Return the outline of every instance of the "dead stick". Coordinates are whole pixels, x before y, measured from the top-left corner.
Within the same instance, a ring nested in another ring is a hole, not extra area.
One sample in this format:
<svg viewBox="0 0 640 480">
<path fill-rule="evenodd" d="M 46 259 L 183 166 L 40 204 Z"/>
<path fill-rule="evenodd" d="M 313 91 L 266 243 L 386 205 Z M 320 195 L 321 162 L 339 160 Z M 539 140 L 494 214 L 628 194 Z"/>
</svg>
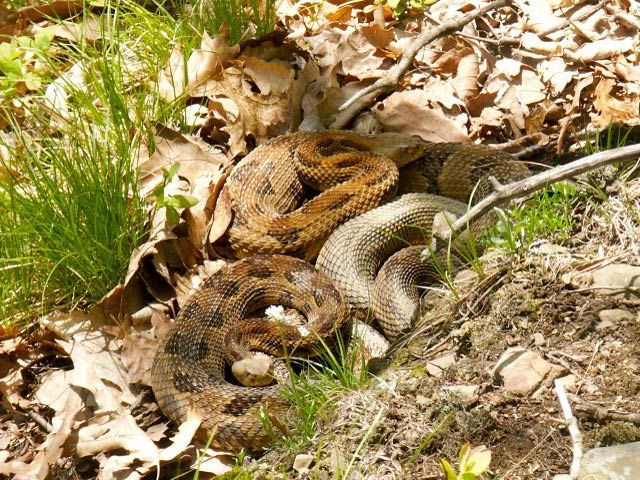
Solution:
<svg viewBox="0 0 640 480">
<path fill-rule="evenodd" d="M 444 231 L 432 241 L 431 248 L 435 250 L 439 245 L 440 241 L 446 245 L 450 240 L 454 232 L 458 234 L 466 229 L 468 224 L 487 213 L 495 207 L 510 200 L 528 195 L 549 185 L 578 175 L 609 164 L 633 160 L 637 160 L 640 156 L 640 144 L 618 148 L 590 155 L 576 161 L 547 170 L 522 180 L 503 185 L 495 185 L 496 190 L 471 208 L 462 216 L 454 222 L 450 228 Z M 430 255 L 427 248 L 424 255 Z"/>
<path fill-rule="evenodd" d="M 432 41 L 445 35 L 453 33 L 489 11 L 511 4 L 513 0 L 496 0 L 473 13 L 455 20 L 448 21 L 432 29 L 423 31 L 420 35 L 413 40 L 403 54 L 399 62 L 384 76 L 371 85 L 358 92 L 342 105 L 339 113 L 331 126 L 332 129 L 342 129 L 363 109 L 374 102 L 378 95 L 392 91 L 396 88 L 402 78 L 412 65 L 416 56 L 421 49 Z"/>
<path fill-rule="evenodd" d="M 640 426 L 640 414 L 636 413 L 620 411 L 613 408 L 602 407 L 579 399 L 571 395 L 570 397 L 575 403 L 574 407 L 577 412 L 582 413 L 597 421 L 619 421 L 628 422 Z"/>
</svg>

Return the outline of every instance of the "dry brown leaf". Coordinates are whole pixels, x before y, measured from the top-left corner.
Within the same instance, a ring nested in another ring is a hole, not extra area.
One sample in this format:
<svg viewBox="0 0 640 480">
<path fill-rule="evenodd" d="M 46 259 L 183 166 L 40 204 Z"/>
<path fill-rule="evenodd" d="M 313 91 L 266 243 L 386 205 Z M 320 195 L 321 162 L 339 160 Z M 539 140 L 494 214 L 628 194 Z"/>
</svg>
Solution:
<svg viewBox="0 0 640 480">
<path fill-rule="evenodd" d="M 522 36 L 522 46 L 527 49 L 537 53 L 549 56 L 561 56 L 564 48 L 560 42 L 550 41 L 543 41 L 536 35 L 530 32 L 525 32 Z"/>
<path fill-rule="evenodd" d="M 478 85 L 479 69 L 479 64 L 478 59 L 474 51 L 470 48 L 466 48 L 460 51 L 463 56 L 460 59 L 455 77 L 452 80 L 453 86 L 459 97 L 459 98 L 464 99 L 477 95 L 479 89 Z"/>
<path fill-rule="evenodd" d="M 186 70 L 185 60 L 185 56 L 182 50 L 182 45 L 178 42 L 173 48 L 167 64 L 164 69 L 159 72 L 156 87 L 160 97 L 167 102 L 172 102 L 179 97 L 185 92 L 187 78 L 185 74 Z"/>
<path fill-rule="evenodd" d="M 193 95 L 210 98 L 210 112 L 214 124 L 223 125 L 215 128 L 228 135 L 228 145 L 232 156 L 248 153 L 246 138 L 251 136 L 258 144 L 294 128 L 300 105 L 292 103 L 297 100 L 291 93 L 297 89 L 296 83 L 305 81 L 301 78 L 296 79 L 294 69 L 277 61 L 268 62 L 254 58 L 241 60 L 235 60 L 219 80 L 210 80 L 197 88 Z"/>
<path fill-rule="evenodd" d="M 508 79 L 512 79 L 518 76 L 522 70 L 523 66 L 522 62 L 508 58 L 504 58 L 497 61 L 495 65 L 495 69 L 493 73 L 494 77 L 498 73 L 502 73 Z"/>
<path fill-rule="evenodd" d="M 526 68 L 521 73 L 521 83 L 517 87 L 522 102 L 527 105 L 539 102 L 546 98 L 546 90 L 544 85 L 540 80 L 535 72 Z"/>
<path fill-rule="evenodd" d="M 53 112 L 55 112 L 54 120 L 59 118 L 68 119 L 70 115 L 68 101 L 74 91 L 82 92 L 86 91 L 85 65 L 81 63 L 76 63 L 70 68 L 47 86 L 44 96 L 44 104 Z M 69 125 L 64 120 L 57 122 L 65 128 Z"/>
<path fill-rule="evenodd" d="M 105 332 L 112 325 L 110 321 L 92 312 L 86 314 L 80 311 L 75 311 L 68 314 L 60 314 L 43 317 L 39 323 L 67 340 L 59 340 L 58 344 L 68 353 L 74 364 L 74 371 L 73 384 L 91 391 L 99 408 L 110 411 L 116 411 L 124 404 L 132 405 L 136 400 L 136 396 L 129 387 L 128 377 L 119 356 L 113 354 L 121 348 L 120 341 Z"/>
<path fill-rule="evenodd" d="M 204 280 L 222 268 L 228 262 L 224 260 L 219 259 L 217 260 L 205 260 L 202 265 L 200 265 L 183 275 L 176 274 L 176 300 L 179 306 L 183 307 L 190 296 L 201 284 Z"/>
<path fill-rule="evenodd" d="M 123 338 L 121 357 L 127 372 L 129 382 L 150 385 L 150 372 L 154 357 L 160 343 L 165 337 L 168 332 L 170 325 L 167 308 L 163 305 L 158 303 L 153 303 L 132 317 L 132 324 L 130 329 Z"/>
<path fill-rule="evenodd" d="M 342 6 L 338 7 L 335 11 L 326 13 L 325 18 L 330 21 L 343 24 L 350 20 L 353 9 L 349 4 Z"/>
<path fill-rule="evenodd" d="M 620 40 L 608 39 L 603 39 L 582 45 L 574 54 L 577 60 L 585 62 L 604 59 L 613 57 L 619 54 L 624 53 L 633 49 L 635 43 L 635 48 L 638 49 L 638 40 L 630 37 L 628 37 Z"/>
<path fill-rule="evenodd" d="M 231 206 L 231 199 L 227 190 L 223 188 L 218 191 L 214 211 L 208 235 L 208 243 L 213 244 L 221 238 L 227 230 L 233 218 L 233 214 Z M 207 207 L 211 210 L 211 205 Z"/>
<path fill-rule="evenodd" d="M 188 447 L 201 424 L 202 418 L 195 408 L 190 408 L 187 414 L 187 418 L 178 428 L 177 432 L 171 439 L 171 444 L 159 452 L 159 459 L 163 461 L 169 461 L 175 458 Z"/>
<path fill-rule="evenodd" d="M 218 34 L 211 38 L 206 31 L 204 32 L 200 48 L 193 51 L 187 63 L 187 70 L 188 80 L 186 88 L 187 92 L 191 92 L 199 85 L 222 74 L 224 66 L 228 61 L 236 57 L 240 51 L 239 45 L 235 45 L 231 47 L 228 44 L 228 26 L 224 23 Z"/>
<path fill-rule="evenodd" d="M 93 43 L 103 38 L 104 30 L 97 17 L 87 15 L 82 23 L 67 21 L 63 21 L 55 24 L 53 28 L 55 37 L 56 38 L 68 41 L 74 43 L 81 43 L 82 41 L 92 43 Z"/>
<path fill-rule="evenodd" d="M 458 65 L 463 55 L 468 54 L 468 48 L 460 49 L 461 48 L 448 49 L 438 57 L 432 65 L 431 72 L 439 74 L 453 74 L 457 71 Z"/>
<path fill-rule="evenodd" d="M 303 107 L 305 110 L 305 119 L 302 125 L 305 130 L 316 130 L 332 124 L 339 112 L 340 106 L 350 97 L 367 86 L 370 82 L 360 81 L 354 81 L 340 87 L 334 73 L 322 79 L 328 83 L 321 81 L 315 83 L 316 89 L 311 90 L 303 100 Z M 315 124 L 319 124 L 319 128 L 314 128 Z M 316 104 L 318 98 L 322 100 Z M 315 108 L 311 107 L 315 103 Z"/>
<path fill-rule="evenodd" d="M 43 480 L 48 477 L 50 467 L 55 464 L 62 454 L 79 414 L 83 409 L 89 399 L 90 395 L 75 391 L 63 380 L 68 380 L 74 375 L 70 372 L 65 372 L 61 375 L 49 376 L 48 387 L 59 389 L 46 392 L 52 403 L 50 407 L 54 408 L 55 414 L 51 421 L 52 430 L 47 436 L 46 441 L 37 447 L 38 453 L 31 462 L 27 464 L 16 460 L 8 460 L 8 452 L 0 452 L 0 475 L 14 475 L 14 479 L 26 479 Z M 38 390 L 42 396 L 44 385 Z M 39 401 L 47 399 L 35 396 Z M 63 378 L 62 382 L 58 381 Z"/>
<path fill-rule="evenodd" d="M 155 138 L 155 152 L 146 158 L 141 154 L 140 164 L 142 195 L 148 196 L 158 184 L 164 183 L 164 196 L 187 195 L 196 199 L 198 203 L 188 209 L 180 209 L 182 229 L 167 222 L 167 211 L 163 208 L 153 209 L 150 234 L 147 242 L 136 249 L 131 257 L 122 293 L 122 313 L 131 314 L 146 305 L 140 303 L 142 290 L 146 290 L 161 302 L 170 302 L 175 296 L 173 273 L 175 269 L 190 269 L 203 259 L 202 251 L 206 241 L 212 212 L 215 206 L 215 196 L 224 178 L 223 174 L 228 161 L 226 157 L 198 138 L 181 134 L 166 127 L 159 126 Z M 180 164 L 175 176 L 168 183 L 162 172 L 175 163 Z"/>
<path fill-rule="evenodd" d="M 116 478 L 115 472 L 127 472 L 127 478 L 138 478 L 133 465 L 145 468 L 160 467 L 159 450 L 155 444 L 140 427 L 136 424 L 135 420 L 128 411 L 122 411 L 114 414 L 93 417 L 87 424 L 79 429 L 76 453 L 78 457 L 93 456 L 99 461 L 98 479 L 109 479 Z M 106 452 L 117 452 L 124 450 L 128 454 L 112 454 L 107 457 Z"/>
<path fill-rule="evenodd" d="M 210 449 L 200 451 L 197 459 L 192 463 L 191 468 L 196 469 L 201 472 L 211 473 L 215 476 L 223 475 L 233 468 L 233 456 L 225 452 L 220 452 Z"/>
<path fill-rule="evenodd" d="M 377 24 L 373 23 L 373 24 L 362 26 L 361 31 L 369 43 L 379 49 L 385 50 L 389 44 L 393 41 L 395 37 L 392 29 L 386 29 Z"/>
<path fill-rule="evenodd" d="M 629 125 L 638 125 L 640 121 L 639 113 L 640 109 L 640 95 L 622 94 L 618 96 L 613 94 L 616 87 L 614 79 L 602 78 L 595 89 L 593 104 L 598 113 L 591 115 L 593 122 L 600 128 L 604 128 L 613 123 L 623 123 Z"/>
<path fill-rule="evenodd" d="M 223 167 L 228 163 L 228 159 L 209 145 L 194 137 L 182 134 L 165 126 L 158 125 L 154 136 L 155 152 L 147 159 L 141 159 L 139 168 L 141 176 L 142 191 L 146 196 L 162 179 L 162 169 L 167 168 L 174 163 L 180 163 L 179 177 L 185 178 L 190 184 L 194 184 L 197 178 L 211 176 L 218 178 Z"/>
<path fill-rule="evenodd" d="M 429 104 L 434 105 L 438 104 L 448 110 L 453 110 L 459 107 L 461 111 L 465 106 L 465 102 L 460 98 L 456 92 L 453 79 L 442 80 L 442 79 L 435 77 L 432 77 L 425 79 L 424 84 L 421 90 L 421 96 L 422 100 L 429 99 Z"/>
<path fill-rule="evenodd" d="M 636 64 L 632 64 L 622 55 L 618 55 L 614 62 L 614 66 L 616 74 L 620 76 L 624 80 L 627 82 L 633 82 L 640 83 L 640 65 Z"/>
<path fill-rule="evenodd" d="M 24 29 L 27 24 L 40 22 L 49 18 L 65 19 L 82 12 L 85 7 L 85 2 L 82 0 L 61 0 L 57 1 L 53 1 L 43 5 L 39 4 L 20 8 L 13 12 L 7 10 L 8 16 L 7 21 L 0 21 L 0 36 L 8 35 L 7 36 L 17 35 Z M 0 14 L 4 11 L 4 5 L 0 5 Z"/>
<path fill-rule="evenodd" d="M 447 116 L 435 106 L 431 106 L 429 96 L 422 91 L 416 90 L 395 92 L 383 102 L 374 108 L 373 112 L 386 130 L 411 135 L 417 135 L 426 141 L 443 142 L 454 142 L 469 141 L 465 130 L 464 123 Z"/>
<path fill-rule="evenodd" d="M 578 71 L 569 69 L 564 59 L 556 57 L 548 60 L 544 60 L 537 65 L 537 70 L 542 76 L 542 80 L 550 85 L 552 94 L 555 95 L 562 93 L 567 86 L 574 78 L 577 75 Z"/>
<path fill-rule="evenodd" d="M 518 130 L 524 129 L 524 119 L 529 113 L 528 107 L 521 101 L 518 89 L 515 85 L 509 85 L 502 95 L 497 96 L 496 105 L 503 109 L 506 113 L 504 118 L 511 119 Z"/>
<path fill-rule="evenodd" d="M 554 15 L 553 8 L 547 0 L 527 0 L 519 4 L 521 5 L 525 14 L 524 19 L 523 31 L 530 30 L 537 33 L 553 29 L 559 26 L 563 23 L 564 20 Z"/>
</svg>

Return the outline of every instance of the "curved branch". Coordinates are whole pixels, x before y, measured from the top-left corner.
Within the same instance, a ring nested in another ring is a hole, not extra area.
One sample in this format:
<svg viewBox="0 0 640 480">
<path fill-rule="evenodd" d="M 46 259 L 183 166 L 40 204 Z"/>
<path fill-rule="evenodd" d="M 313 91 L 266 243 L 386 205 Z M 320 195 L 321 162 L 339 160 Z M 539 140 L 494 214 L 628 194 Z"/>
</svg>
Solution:
<svg viewBox="0 0 640 480">
<path fill-rule="evenodd" d="M 512 4 L 512 0 L 496 0 L 474 12 L 457 19 L 445 22 L 434 28 L 424 31 L 412 41 L 402 55 L 400 60 L 385 76 L 380 78 L 373 84 L 356 93 L 340 107 L 340 111 L 330 128 L 340 129 L 345 127 L 360 111 L 373 103 L 380 94 L 391 92 L 397 87 L 403 77 L 412 65 L 416 56 L 421 49 L 434 40 L 458 30 L 489 11 Z"/>
<path fill-rule="evenodd" d="M 496 190 L 468 210 L 466 214 L 457 219 L 450 228 L 438 235 L 434 234 L 434 238 L 429 248 L 435 249 L 447 244 L 455 233 L 457 235 L 464 231 L 470 223 L 487 213 L 495 207 L 511 200 L 528 195 L 549 185 L 578 175 L 609 164 L 640 159 L 640 144 L 636 144 L 596 153 L 564 165 L 555 167 L 519 181 L 497 186 Z M 428 247 L 423 255 L 428 254 Z"/>
</svg>

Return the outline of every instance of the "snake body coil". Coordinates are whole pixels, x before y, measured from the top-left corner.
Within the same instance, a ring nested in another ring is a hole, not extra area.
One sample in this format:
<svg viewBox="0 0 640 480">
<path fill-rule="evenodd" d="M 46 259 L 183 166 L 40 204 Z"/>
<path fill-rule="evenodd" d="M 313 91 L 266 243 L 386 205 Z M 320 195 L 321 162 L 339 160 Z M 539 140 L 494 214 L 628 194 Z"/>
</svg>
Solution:
<svg viewBox="0 0 640 480">
<path fill-rule="evenodd" d="M 529 175 L 527 169 L 508 155 L 484 146 L 460 144 L 430 144 L 405 135 L 387 134 L 370 137 L 340 132 L 300 133 L 279 137 L 253 151 L 234 168 L 225 186 L 231 195 L 234 218 L 225 240 L 240 260 L 206 279 L 182 309 L 155 359 L 151 374 L 153 390 L 164 413 L 176 421 L 184 421 L 193 405 L 204 418 L 200 435 L 205 440 L 209 432 L 215 432 L 213 446 L 233 450 L 259 450 L 268 440 L 258 415 L 263 406 L 276 419 L 285 415 L 286 404 L 277 385 L 262 387 L 242 387 L 231 381 L 227 366 L 251 357 L 256 350 L 273 355 L 314 355 L 319 338 L 326 340 L 349 318 L 349 306 L 366 310 L 371 308 L 388 337 L 394 338 L 410 326 L 417 313 L 418 295 L 415 283 L 430 268 L 417 261 L 420 248 L 400 250 L 407 245 L 428 242 L 435 216 L 442 211 L 461 216 L 467 208 L 465 203 L 474 189 L 476 200 L 491 191 L 490 174 L 503 183 Z M 274 303 L 297 309 L 307 317 L 311 334 L 304 337 L 296 327 L 254 317 L 256 311 Z M 318 255 L 317 270 L 296 256 L 311 261 Z M 389 203 L 395 194 L 420 191 L 439 194 L 408 193 Z"/>
<path fill-rule="evenodd" d="M 184 422 L 192 406 L 198 410 L 203 420 L 199 434 L 204 442 L 213 431 L 212 446 L 237 451 L 244 449 L 255 451 L 265 444 L 267 438 L 259 418 L 260 408 L 264 407 L 268 414 L 277 418 L 283 415 L 286 405 L 278 385 L 262 387 L 245 387 L 230 382 L 226 365 L 250 356 L 254 350 L 277 356 L 290 355 L 310 355 L 348 319 L 348 309 L 341 294 L 327 277 L 302 260 L 280 255 L 262 255 L 245 259 L 227 266 L 204 281 L 180 312 L 165 342 L 160 346 L 152 368 L 152 384 L 154 393 L 163 412 L 178 422 Z M 307 317 L 309 334 L 303 337 L 297 327 L 250 316 L 261 308 L 275 304 L 296 309 Z"/>
</svg>

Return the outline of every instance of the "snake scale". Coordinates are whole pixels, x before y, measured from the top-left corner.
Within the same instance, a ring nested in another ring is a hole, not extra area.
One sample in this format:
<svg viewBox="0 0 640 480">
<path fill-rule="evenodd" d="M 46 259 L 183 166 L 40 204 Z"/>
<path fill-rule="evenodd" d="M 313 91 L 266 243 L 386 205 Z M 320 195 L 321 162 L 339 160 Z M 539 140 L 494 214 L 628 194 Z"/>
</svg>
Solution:
<svg viewBox="0 0 640 480">
<path fill-rule="evenodd" d="M 504 183 L 529 176 L 528 168 L 508 155 L 486 146 L 466 144 L 434 144 L 400 134 L 387 133 L 369 137 L 341 131 L 290 134 L 276 138 L 253 150 L 234 168 L 225 185 L 231 198 L 234 218 L 225 240 L 239 260 L 206 279 L 185 304 L 155 357 L 151 374 L 153 391 L 164 414 L 181 423 L 193 407 L 203 419 L 198 436 L 205 441 L 211 434 L 213 446 L 233 451 L 257 451 L 270 441 L 259 416 L 268 415 L 276 424 L 285 423 L 287 407 L 278 384 L 269 384 L 270 360 L 262 370 L 251 370 L 259 354 L 312 356 L 321 350 L 320 345 L 347 323 L 353 310 L 371 310 L 387 337 L 393 339 L 410 327 L 418 314 L 419 294 L 416 284 L 434 272 L 432 267 L 419 262 L 420 247 L 402 247 L 427 243 L 437 214 L 463 215 L 472 190 L 477 200 L 492 191 L 489 175 Z M 306 317 L 308 334 L 302 334 L 299 328 L 265 318 L 263 307 L 276 304 L 298 310 Z M 316 267 L 307 262 L 317 258 Z"/>
</svg>

